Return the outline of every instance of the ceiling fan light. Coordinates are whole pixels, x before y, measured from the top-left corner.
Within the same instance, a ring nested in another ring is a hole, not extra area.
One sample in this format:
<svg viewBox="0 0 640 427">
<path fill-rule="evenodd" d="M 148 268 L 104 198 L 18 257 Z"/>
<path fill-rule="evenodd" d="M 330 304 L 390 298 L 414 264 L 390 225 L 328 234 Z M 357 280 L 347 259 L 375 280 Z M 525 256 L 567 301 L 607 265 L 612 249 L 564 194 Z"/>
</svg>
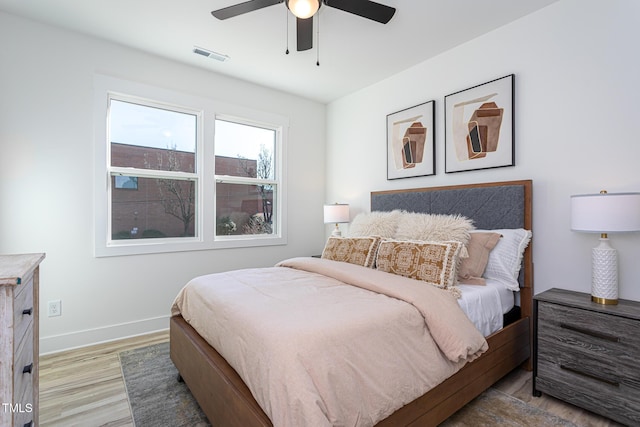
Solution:
<svg viewBox="0 0 640 427">
<path fill-rule="evenodd" d="M 307 19 L 313 16 L 318 10 L 320 6 L 320 0 L 288 0 L 287 5 L 291 12 L 297 17 L 301 19 Z"/>
</svg>

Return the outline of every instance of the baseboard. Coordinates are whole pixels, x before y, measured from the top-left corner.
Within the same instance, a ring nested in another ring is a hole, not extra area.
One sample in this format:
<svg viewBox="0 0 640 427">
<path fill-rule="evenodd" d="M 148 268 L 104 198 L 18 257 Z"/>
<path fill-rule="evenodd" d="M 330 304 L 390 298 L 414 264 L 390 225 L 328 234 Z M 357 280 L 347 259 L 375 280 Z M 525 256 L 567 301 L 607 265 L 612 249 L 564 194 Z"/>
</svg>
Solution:
<svg viewBox="0 0 640 427">
<path fill-rule="evenodd" d="M 117 340 L 169 329 L 169 315 L 124 323 L 97 328 L 50 336 L 40 337 L 40 355 L 49 354 Z"/>
</svg>

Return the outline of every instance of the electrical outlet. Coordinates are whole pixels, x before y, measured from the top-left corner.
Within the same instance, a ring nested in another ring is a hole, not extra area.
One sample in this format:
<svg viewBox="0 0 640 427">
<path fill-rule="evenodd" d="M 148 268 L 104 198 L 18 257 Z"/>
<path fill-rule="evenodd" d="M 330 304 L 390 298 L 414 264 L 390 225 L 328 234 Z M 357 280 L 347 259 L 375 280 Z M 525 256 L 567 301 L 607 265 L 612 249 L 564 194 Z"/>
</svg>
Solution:
<svg viewBox="0 0 640 427">
<path fill-rule="evenodd" d="M 62 316 L 61 315 L 61 300 L 54 300 L 48 302 L 48 317 Z"/>
</svg>

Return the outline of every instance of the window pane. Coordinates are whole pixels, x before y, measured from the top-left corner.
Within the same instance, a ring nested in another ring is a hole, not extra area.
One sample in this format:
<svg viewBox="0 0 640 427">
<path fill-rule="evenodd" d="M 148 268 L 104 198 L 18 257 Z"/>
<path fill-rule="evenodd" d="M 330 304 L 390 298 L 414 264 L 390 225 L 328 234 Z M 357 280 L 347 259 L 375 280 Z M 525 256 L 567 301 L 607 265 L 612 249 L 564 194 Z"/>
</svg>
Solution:
<svg viewBox="0 0 640 427">
<path fill-rule="evenodd" d="M 274 186 L 227 183 L 216 183 L 216 236 L 231 235 L 275 234 L 275 209 L 276 193 Z"/>
<path fill-rule="evenodd" d="M 215 120 L 215 175 L 223 175 L 258 178 L 263 179 L 274 179 L 274 173 L 275 167 L 274 158 L 276 134 L 275 130 L 221 120 Z"/>
<path fill-rule="evenodd" d="M 110 103 L 109 133 L 111 145 L 111 166 L 187 172 L 194 172 L 197 130 L 197 116 L 195 115 L 121 101 L 112 99 Z"/>
<path fill-rule="evenodd" d="M 195 181 L 133 177 L 112 176 L 112 240 L 151 238 L 172 237 L 195 237 L 195 203 L 196 185 Z M 126 183 L 135 182 L 135 188 L 131 185 L 118 187 L 118 181 Z"/>
</svg>

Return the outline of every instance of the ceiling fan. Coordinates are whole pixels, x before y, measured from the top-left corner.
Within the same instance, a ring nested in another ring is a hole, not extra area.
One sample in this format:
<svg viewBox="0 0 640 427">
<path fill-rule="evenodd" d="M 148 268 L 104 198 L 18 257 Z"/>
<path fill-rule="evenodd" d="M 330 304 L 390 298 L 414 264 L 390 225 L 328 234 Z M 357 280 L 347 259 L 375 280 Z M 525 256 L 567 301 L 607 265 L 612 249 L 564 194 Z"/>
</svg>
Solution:
<svg viewBox="0 0 640 427">
<path fill-rule="evenodd" d="M 395 13 L 396 9 L 385 5 L 368 0 L 252 0 L 213 11 L 212 15 L 218 19 L 223 20 L 284 2 L 289 10 L 296 16 L 297 50 L 304 51 L 312 48 L 313 30 L 313 16 L 323 4 L 352 14 L 384 24 L 388 23 Z"/>
</svg>

